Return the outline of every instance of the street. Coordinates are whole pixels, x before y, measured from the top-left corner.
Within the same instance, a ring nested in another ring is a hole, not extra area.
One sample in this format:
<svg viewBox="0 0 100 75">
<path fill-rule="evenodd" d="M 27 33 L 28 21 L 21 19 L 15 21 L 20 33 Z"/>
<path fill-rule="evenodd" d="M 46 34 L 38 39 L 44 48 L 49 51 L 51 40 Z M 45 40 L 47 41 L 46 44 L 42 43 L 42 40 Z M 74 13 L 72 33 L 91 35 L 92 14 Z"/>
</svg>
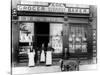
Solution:
<svg viewBox="0 0 100 75">
<path fill-rule="evenodd" d="M 27 74 L 32 74 L 37 73 L 35 74 L 42 73 L 46 73 L 57 72 L 61 72 L 60 67 L 61 66 L 36 66 L 34 67 L 13 67 L 12 70 L 12 75 L 16 75 Z M 87 71 L 92 70 L 96 70 L 97 65 L 93 64 L 89 64 L 87 65 L 80 65 L 79 68 L 80 71 Z"/>
</svg>

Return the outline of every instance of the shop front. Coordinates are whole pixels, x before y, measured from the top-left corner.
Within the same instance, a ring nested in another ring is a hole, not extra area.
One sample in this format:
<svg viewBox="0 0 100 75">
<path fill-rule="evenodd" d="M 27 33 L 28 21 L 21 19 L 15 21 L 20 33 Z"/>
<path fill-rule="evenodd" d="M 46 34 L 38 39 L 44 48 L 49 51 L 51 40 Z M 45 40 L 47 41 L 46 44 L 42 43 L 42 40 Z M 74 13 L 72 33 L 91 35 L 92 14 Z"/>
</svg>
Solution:
<svg viewBox="0 0 100 75">
<path fill-rule="evenodd" d="M 41 57 L 40 56 L 39 52 L 42 46 L 43 43 L 45 48 L 49 47 L 48 46 L 48 43 L 51 43 L 51 45 L 54 50 L 52 54 L 52 60 L 53 62 L 58 61 L 64 57 L 63 53 L 65 53 L 65 49 L 68 49 L 70 55 L 69 56 L 70 59 L 92 59 L 93 52 L 92 45 L 93 47 L 92 40 L 92 27 L 90 24 L 90 19 L 89 21 L 90 15 L 90 11 L 89 6 L 82 6 L 78 5 L 76 6 L 59 3 L 38 3 L 38 2 L 31 4 L 27 4 L 23 2 L 20 2 L 17 6 L 16 10 L 17 12 L 17 19 L 14 18 L 15 16 L 12 17 L 12 24 L 17 24 L 12 26 L 17 26 L 17 31 L 18 35 L 16 43 L 17 49 L 17 59 L 20 64 L 22 62 L 27 63 L 28 61 L 28 57 L 27 53 L 29 48 L 31 48 L 31 46 L 35 47 L 35 48 L 37 55 L 36 60 L 35 62 L 39 64 L 40 59 L 37 57 Z M 15 46 L 13 46 L 13 49 L 15 49 Z M 15 39 L 14 36 L 13 39 Z M 13 34 L 12 37 L 14 34 L 13 32 Z"/>
<path fill-rule="evenodd" d="M 46 49 L 48 46 L 49 41 L 52 45 L 52 46 L 54 49 L 53 53 L 55 54 L 58 53 L 56 54 L 60 53 L 60 55 L 63 51 L 63 47 L 62 43 L 63 45 L 62 38 L 62 30 L 63 26 L 64 18 L 60 17 L 59 18 L 53 17 L 40 17 L 36 16 L 38 17 L 33 16 L 35 17 L 25 16 L 19 16 L 19 25 L 20 27 L 19 34 L 20 32 L 19 37 L 19 59 L 20 61 L 18 62 L 24 62 L 26 61 L 27 63 L 28 59 L 27 52 L 29 51 L 27 51 L 30 47 L 31 49 L 31 44 L 34 48 L 35 46 L 36 52 L 36 53 L 38 54 L 35 55 L 39 55 L 40 58 L 40 54 L 39 54 L 38 53 L 40 53 L 41 49 L 43 43 Z M 36 62 L 37 62 L 41 59 L 37 58 L 36 56 Z"/>
</svg>

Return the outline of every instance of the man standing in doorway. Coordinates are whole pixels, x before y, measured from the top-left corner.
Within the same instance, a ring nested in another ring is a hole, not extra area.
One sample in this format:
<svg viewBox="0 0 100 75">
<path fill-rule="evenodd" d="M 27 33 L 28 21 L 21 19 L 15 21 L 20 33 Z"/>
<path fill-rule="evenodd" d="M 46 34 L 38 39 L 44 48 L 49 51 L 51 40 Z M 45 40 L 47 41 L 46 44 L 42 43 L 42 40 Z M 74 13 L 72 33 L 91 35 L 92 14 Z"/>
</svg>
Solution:
<svg viewBox="0 0 100 75">
<path fill-rule="evenodd" d="M 48 43 L 48 46 L 46 54 L 46 65 L 48 66 L 52 65 L 52 51 L 54 51 L 54 49 L 52 48 L 50 43 Z"/>
</svg>

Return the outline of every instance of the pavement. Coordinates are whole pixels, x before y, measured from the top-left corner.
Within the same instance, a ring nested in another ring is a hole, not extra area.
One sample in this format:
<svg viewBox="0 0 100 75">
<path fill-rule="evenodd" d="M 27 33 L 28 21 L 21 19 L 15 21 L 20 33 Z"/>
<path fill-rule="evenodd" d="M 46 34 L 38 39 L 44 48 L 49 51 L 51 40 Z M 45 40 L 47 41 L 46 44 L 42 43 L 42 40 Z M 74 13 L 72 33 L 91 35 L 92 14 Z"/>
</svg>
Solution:
<svg viewBox="0 0 100 75">
<path fill-rule="evenodd" d="M 12 75 L 19 75 L 24 74 L 28 74 L 41 73 L 46 73 L 57 72 L 61 72 L 60 67 L 58 66 L 47 66 L 49 67 L 43 66 L 39 66 L 35 67 L 20 67 L 12 68 Z"/>
<path fill-rule="evenodd" d="M 61 72 L 60 66 L 37 66 L 33 67 L 12 67 L 12 75 L 20 75 L 27 74 L 25 75 L 29 74 L 33 74 L 46 73 L 57 72 Z M 79 67 L 79 71 L 83 71 L 96 70 L 97 69 L 97 65 L 95 64 L 89 64 L 87 65 L 80 65 Z"/>
</svg>

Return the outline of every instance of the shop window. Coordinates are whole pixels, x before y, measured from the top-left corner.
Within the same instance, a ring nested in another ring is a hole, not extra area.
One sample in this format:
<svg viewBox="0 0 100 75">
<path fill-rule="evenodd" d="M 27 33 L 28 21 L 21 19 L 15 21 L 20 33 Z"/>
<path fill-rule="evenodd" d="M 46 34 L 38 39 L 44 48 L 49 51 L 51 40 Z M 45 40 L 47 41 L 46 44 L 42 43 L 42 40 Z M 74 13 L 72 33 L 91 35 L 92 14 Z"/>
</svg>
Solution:
<svg viewBox="0 0 100 75">
<path fill-rule="evenodd" d="M 20 42 L 32 42 L 33 30 L 33 23 L 21 23 L 20 26 Z"/>
<path fill-rule="evenodd" d="M 86 53 L 87 51 L 87 38 L 86 34 L 85 27 L 80 25 L 71 25 L 69 33 L 69 52 L 72 53 Z"/>
<path fill-rule="evenodd" d="M 52 45 L 52 48 L 54 48 L 54 53 L 62 53 L 63 46 L 62 41 L 62 34 L 63 24 L 59 23 L 50 23 L 50 41 Z"/>
<path fill-rule="evenodd" d="M 32 45 L 34 33 L 33 29 L 34 27 L 34 23 L 26 23 L 22 22 L 21 24 L 20 22 L 20 26 L 19 37 L 19 54 L 27 53 L 28 48 Z M 29 45 L 30 45 L 30 46 L 29 47 Z"/>
</svg>

